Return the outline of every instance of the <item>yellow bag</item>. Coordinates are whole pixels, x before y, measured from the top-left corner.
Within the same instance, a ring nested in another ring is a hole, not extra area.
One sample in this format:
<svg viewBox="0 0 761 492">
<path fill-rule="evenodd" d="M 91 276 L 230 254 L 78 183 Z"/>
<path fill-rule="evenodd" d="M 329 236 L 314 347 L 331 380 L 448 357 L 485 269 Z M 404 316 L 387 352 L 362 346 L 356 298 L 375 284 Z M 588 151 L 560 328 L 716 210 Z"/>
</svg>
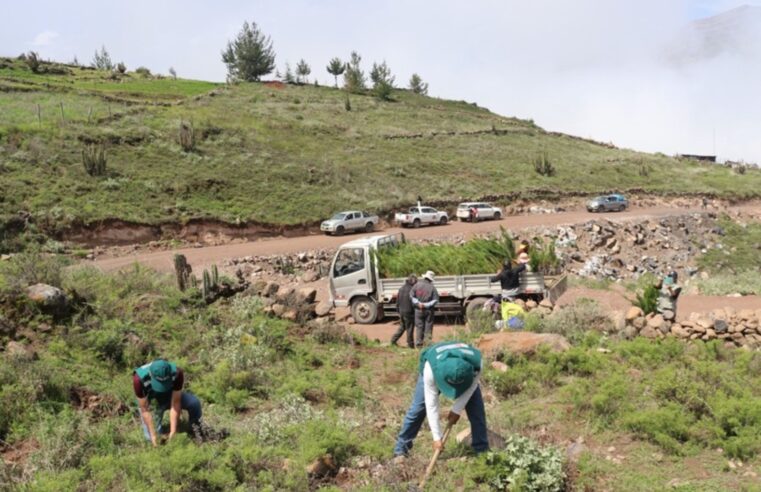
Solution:
<svg viewBox="0 0 761 492">
<path fill-rule="evenodd" d="M 515 316 L 522 317 L 525 313 L 523 309 L 517 304 L 512 302 L 506 301 L 501 302 L 501 313 L 502 319 L 506 321 Z"/>
</svg>

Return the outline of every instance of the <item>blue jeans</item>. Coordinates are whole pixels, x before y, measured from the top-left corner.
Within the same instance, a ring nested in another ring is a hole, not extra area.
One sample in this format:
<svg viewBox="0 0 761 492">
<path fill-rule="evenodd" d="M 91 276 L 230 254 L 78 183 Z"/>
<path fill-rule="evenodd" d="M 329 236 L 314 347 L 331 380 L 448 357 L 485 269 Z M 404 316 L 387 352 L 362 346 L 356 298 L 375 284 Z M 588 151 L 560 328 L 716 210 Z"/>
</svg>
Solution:
<svg viewBox="0 0 761 492">
<path fill-rule="evenodd" d="M 181 392 L 181 410 L 187 410 L 191 429 L 194 424 L 198 424 L 202 416 L 201 404 L 199 399 L 191 393 L 185 392 Z M 162 422 L 164 414 L 170 407 L 170 402 L 163 404 L 158 404 L 153 413 L 154 426 L 156 431 L 157 436 L 162 435 Z M 147 440 L 150 441 L 150 433 L 148 428 L 142 417 L 142 412 L 138 409 L 144 435 Z"/>
<path fill-rule="evenodd" d="M 406 415 L 394 449 L 395 456 L 408 454 L 419 431 L 426 417 L 426 413 L 424 393 L 424 381 L 421 373 L 418 379 L 412 403 Z M 466 405 L 465 410 L 471 425 L 472 447 L 476 453 L 486 452 L 489 448 L 484 404 L 479 385 Z"/>
</svg>

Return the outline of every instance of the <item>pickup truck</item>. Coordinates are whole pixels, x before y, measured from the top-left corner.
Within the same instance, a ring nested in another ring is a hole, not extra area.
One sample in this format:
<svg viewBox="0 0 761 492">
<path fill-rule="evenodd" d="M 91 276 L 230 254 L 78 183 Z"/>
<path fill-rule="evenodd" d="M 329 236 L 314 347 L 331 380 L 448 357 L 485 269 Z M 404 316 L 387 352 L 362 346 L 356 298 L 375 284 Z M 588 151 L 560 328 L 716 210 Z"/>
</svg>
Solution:
<svg viewBox="0 0 761 492">
<path fill-rule="evenodd" d="M 328 235 L 330 234 L 341 235 L 348 231 L 357 231 L 372 232 L 379 222 L 378 216 L 369 214 L 361 211 L 343 211 L 335 214 L 329 219 L 322 222 L 320 228 L 322 232 Z"/>
<path fill-rule="evenodd" d="M 410 227 L 417 228 L 423 225 L 431 225 L 435 224 L 444 225 L 448 223 L 448 216 L 446 212 L 437 210 L 431 207 L 423 206 L 413 206 L 405 213 L 395 213 L 395 222 L 403 227 Z"/>
<path fill-rule="evenodd" d="M 339 247 L 332 262 L 329 277 L 330 301 L 334 307 L 349 307 L 356 323 L 371 324 L 387 315 L 397 316 L 397 292 L 406 278 L 382 278 L 378 269 L 374 250 L 397 245 L 405 241 L 402 234 L 368 236 L 345 243 Z M 435 315 L 460 317 L 467 316 L 474 310 L 480 310 L 486 301 L 501 291 L 500 282 L 490 282 L 493 273 L 467 275 L 437 276 L 434 284 L 439 292 L 440 300 Z M 523 272 L 520 283 L 523 296 L 539 301 L 546 298 L 554 303 L 567 287 L 566 275 L 552 276 Z"/>
</svg>

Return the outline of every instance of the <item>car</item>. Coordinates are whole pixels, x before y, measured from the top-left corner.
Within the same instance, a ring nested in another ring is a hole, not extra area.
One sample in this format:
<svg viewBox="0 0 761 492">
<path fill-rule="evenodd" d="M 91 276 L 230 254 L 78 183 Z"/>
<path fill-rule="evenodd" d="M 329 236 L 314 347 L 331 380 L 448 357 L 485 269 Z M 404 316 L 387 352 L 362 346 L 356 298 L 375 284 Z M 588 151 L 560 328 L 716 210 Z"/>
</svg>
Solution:
<svg viewBox="0 0 761 492">
<path fill-rule="evenodd" d="M 439 211 L 431 207 L 419 205 L 409 208 L 408 212 L 395 213 L 395 222 L 403 227 L 410 227 L 417 228 L 423 225 L 431 225 L 435 224 L 444 225 L 448 223 L 449 218 L 445 211 Z"/>
<path fill-rule="evenodd" d="M 628 201 L 622 194 L 612 194 L 610 195 L 598 196 L 587 202 L 586 207 L 589 212 L 623 211 L 628 207 Z"/>
<path fill-rule="evenodd" d="M 456 213 L 457 218 L 461 221 L 477 221 L 489 219 L 500 220 L 502 217 L 502 211 L 499 207 L 495 207 L 485 202 L 465 202 L 459 204 Z M 471 218 L 471 209 L 475 209 L 476 213 L 475 218 Z"/>
<path fill-rule="evenodd" d="M 322 222 L 320 226 L 320 230 L 327 235 L 335 234 L 340 236 L 349 231 L 355 231 L 372 232 L 379 222 L 378 216 L 362 211 L 344 211 L 335 214 L 329 219 Z"/>
</svg>

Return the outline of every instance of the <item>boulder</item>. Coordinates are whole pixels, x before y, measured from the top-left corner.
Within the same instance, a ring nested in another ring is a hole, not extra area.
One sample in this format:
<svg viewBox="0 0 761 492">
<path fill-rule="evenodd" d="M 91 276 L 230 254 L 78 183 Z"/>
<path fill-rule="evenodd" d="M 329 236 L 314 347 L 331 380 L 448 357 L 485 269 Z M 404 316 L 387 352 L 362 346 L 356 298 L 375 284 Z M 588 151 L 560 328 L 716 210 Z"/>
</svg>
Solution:
<svg viewBox="0 0 761 492">
<path fill-rule="evenodd" d="M 332 304 L 326 301 L 321 301 L 316 305 L 315 310 L 315 315 L 319 317 L 324 317 L 329 315 L 332 309 Z"/>
<path fill-rule="evenodd" d="M 286 309 L 285 305 L 279 304 L 273 304 L 271 307 L 272 313 L 276 316 L 280 317 L 285 313 Z"/>
<path fill-rule="evenodd" d="M 17 360 L 25 360 L 30 361 L 36 359 L 37 355 L 35 351 L 28 345 L 15 341 L 9 341 L 5 349 L 5 353 L 7 357 Z"/>
<path fill-rule="evenodd" d="M 632 325 L 636 328 L 638 329 L 642 329 L 647 323 L 646 318 L 642 317 L 637 317 L 632 321 Z"/>
<path fill-rule="evenodd" d="M 264 295 L 266 289 L 269 284 L 266 280 L 258 279 L 252 283 L 250 288 L 252 292 L 256 295 Z"/>
<path fill-rule="evenodd" d="M 718 334 L 726 333 L 728 330 L 728 326 L 727 322 L 723 319 L 716 319 L 713 324 L 713 330 Z"/>
<path fill-rule="evenodd" d="M 502 449 L 506 446 L 506 442 L 505 438 L 489 429 L 487 429 L 487 437 L 490 450 L 498 450 Z M 468 427 L 456 435 L 456 442 L 469 447 L 472 443 L 471 429 Z"/>
<path fill-rule="evenodd" d="M 67 309 L 67 299 L 63 291 L 56 287 L 45 284 L 39 283 L 26 288 L 27 297 L 41 308 L 45 312 L 52 314 L 62 314 Z"/>
<path fill-rule="evenodd" d="M 273 281 L 268 281 L 261 292 L 260 295 L 267 297 L 275 296 L 280 288 L 279 284 Z"/>
<path fill-rule="evenodd" d="M 749 309 L 743 309 L 738 312 L 737 315 L 738 318 L 744 321 L 749 321 L 755 318 L 755 315 L 753 310 Z"/>
<path fill-rule="evenodd" d="M 656 329 L 648 324 L 648 325 L 643 328 L 642 329 L 639 333 L 639 335 L 649 339 L 653 339 L 658 338 L 659 333 L 661 332 L 657 329 Z"/>
<path fill-rule="evenodd" d="M 314 282 L 319 279 L 319 275 L 317 272 L 313 271 L 308 271 L 301 275 L 301 281 L 305 283 L 309 283 Z"/>
<path fill-rule="evenodd" d="M 533 300 L 529 300 L 525 303 L 527 311 L 528 310 L 531 310 L 537 307 L 539 305 Z"/>
<path fill-rule="evenodd" d="M 317 292 L 315 288 L 311 287 L 303 287 L 298 290 L 296 294 L 299 302 L 304 303 L 313 303 L 315 300 Z"/>
<path fill-rule="evenodd" d="M 285 320 L 294 321 L 298 320 L 298 312 L 294 309 L 288 309 L 282 314 L 281 318 Z"/>
<path fill-rule="evenodd" d="M 293 287 L 287 286 L 280 286 L 275 295 L 276 300 L 282 303 L 287 302 L 290 297 L 294 294 L 295 290 Z"/>
<path fill-rule="evenodd" d="M 665 310 L 662 314 L 664 320 L 667 321 L 674 321 L 675 317 L 675 313 L 673 311 L 669 310 Z"/>
<path fill-rule="evenodd" d="M 627 323 L 626 322 L 624 313 L 621 311 L 613 311 L 608 315 L 613 324 L 614 329 L 616 333 L 621 332 L 625 327 Z"/>
<path fill-rule="evenodd" d="M 713 327 L 713 323 L 710 319 L 703 317 L 702 317 L 697 320 L 696 325 L 697 326 L 701 327 L 706 330 L 709 329 Z"/>
<path fill-rule="evenodd" d="M 638 332 L 637 328 L 633 326 L 626 326 L 622 332 L 622 334 L 625 339 L 630 340 L 637 336 Z"/>
<path fill-rule="evenodd" d="M 508 371 L 508 367 L 505 363 L 498 361 L 492 361 L 490 365 L 492 368 L 500 372 L 506 372 Z"/>
<path fill-rule="evenodd" d="M 671 327 L 671 333 L 675 336 L 681 338 L 687 338 L 690 336 L 690 332 L 689 332 L 679 324 L 673 324 Z"/>
<path fill-rule="evenodd" d="M 626 321 L 630 322 L 639 317 L 645 316 L 642 310 L 642 309 L 636 306 L 631 306 L 626 313 Z"/>
<path fill-rule="evenodd" d="M 660 330 L 664 324 L 665 321 L 663 316 L 661 314 L 657 314 L 648 320 L 647 325 L 647 326 L 656 330 Z"/>
<path fill-rule="evenodd" d="M 715 339 L 718 337 L 717 336 L 716 332 L 712 329 L 707 329 L 705 333 L 701 338 L 702 339 L 706 341 Z"/>
<path fill-rule="evenodd" d="M 561 352 L 570 349 L 570 344 L 563 336 L 556 334 L 549 334 L 526 332 L 500 332 L 482 335 L 476 343 L 477 347 L 484 353 L 495 353 L 503 351 L 507 351 L 514 354 L 533 354 L 542 345 L 547 346 L 552 352 Z"/>
</svg>

